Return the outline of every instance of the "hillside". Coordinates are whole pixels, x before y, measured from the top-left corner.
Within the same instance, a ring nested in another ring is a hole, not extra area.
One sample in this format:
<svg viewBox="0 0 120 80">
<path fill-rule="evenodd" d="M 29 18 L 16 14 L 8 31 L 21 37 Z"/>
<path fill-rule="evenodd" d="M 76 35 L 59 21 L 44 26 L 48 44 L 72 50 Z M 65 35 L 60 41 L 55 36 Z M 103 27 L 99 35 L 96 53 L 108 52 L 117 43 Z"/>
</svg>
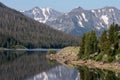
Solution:
<svg viewBox="0 0 120 80">
<path fill-rule="evenodd" d="M 9 8 L 4 5 L 5 4 L 0 3 L 0 36 L 1 34 L 0 39 L 0 47 L 10 48 L 15 46 L 16 45 L 22 45 L 28 48 L 58 48 L 64 47 L 70 45 L 77 45 L 79 41 L 80 40 L 76 37 L 69 35 L 65 33 L 63 33 L 60 31 L 55 30 L 51 28 L 47 25 L 37 22 L 36 21 L 29 18 L 25 16 L 21 13 L 15 10 Z"/>
</svg>

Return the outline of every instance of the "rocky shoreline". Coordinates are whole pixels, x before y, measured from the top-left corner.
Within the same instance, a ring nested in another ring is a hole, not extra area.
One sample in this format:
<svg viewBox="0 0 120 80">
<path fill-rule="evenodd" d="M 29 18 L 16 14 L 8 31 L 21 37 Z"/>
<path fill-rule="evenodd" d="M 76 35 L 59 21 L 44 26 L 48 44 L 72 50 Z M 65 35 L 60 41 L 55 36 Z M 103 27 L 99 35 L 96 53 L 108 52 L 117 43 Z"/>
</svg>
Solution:
<svg viewBox="0 0 120 80">
<path fill-rule="evenodd" d="M 77 57 L 77 55 L 79 48 L 80 47 L 67 47 L 61 50 L 56 54 L 47 55 L 47 58 L 57 60 L 58 62 L 68 66 L 70 65 L 73 66 L 80 66 L 85 65 L 89 67 L 90 68 L 96 68 L 110 70 L 117 72 L 120 72 L 120 64 L 118 63 L 108 63 L 100 62 L 93 60 L 81 60 L 80 58 L 80 61 Z"/>
</svg>

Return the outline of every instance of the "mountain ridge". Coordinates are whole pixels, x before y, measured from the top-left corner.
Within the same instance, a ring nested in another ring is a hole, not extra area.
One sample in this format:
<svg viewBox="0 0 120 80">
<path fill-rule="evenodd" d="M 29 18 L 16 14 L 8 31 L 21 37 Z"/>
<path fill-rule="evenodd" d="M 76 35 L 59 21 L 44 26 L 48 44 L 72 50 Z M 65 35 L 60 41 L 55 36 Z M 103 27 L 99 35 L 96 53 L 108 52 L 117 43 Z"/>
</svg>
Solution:
<svg viewBox="0 0 120 80">
<path fill-rule="evenodd" d="M 47 8 L 40 8 L 36 6 L 37 7 L 35 7 L 30 10 L 22 12 L 23 14 L 28 16 L 29 17 L 34 19 L 39 22 L 46 23 L 46 21 L 51 20 L 53 20 L 57 17 L 63 14 L 64 13 L 61 13 L 51 8 L 45 7 Z"/>
<path fill-rule="evenodd" d="M 75 35 L 82 35 L 82 34 L 87 32 L 91 30 L 97 30 L 95 31 L 100 32 L 104 30 L 104 29 L 108 29 L 110 24 L 112 24 L 114 22 L 118 24 L 120 24 L 120 18 L 117 16 L 120 16 L 120 10 L 114 7 L 107 6 L 109 7 L 105 7 L 97 9 L 86 10 L 81 7 L 78 7 L 73 9 L 69 12 L 68 13 L 64 13 L 56 17 L 55 19 L 46 21 L 45 24 L 49 25 L 55 29 L 63 31 L 67 33 L 69 33 Z M 24 13 L 24 14 L 28 15 L 25 13 Z"/>
</svg>

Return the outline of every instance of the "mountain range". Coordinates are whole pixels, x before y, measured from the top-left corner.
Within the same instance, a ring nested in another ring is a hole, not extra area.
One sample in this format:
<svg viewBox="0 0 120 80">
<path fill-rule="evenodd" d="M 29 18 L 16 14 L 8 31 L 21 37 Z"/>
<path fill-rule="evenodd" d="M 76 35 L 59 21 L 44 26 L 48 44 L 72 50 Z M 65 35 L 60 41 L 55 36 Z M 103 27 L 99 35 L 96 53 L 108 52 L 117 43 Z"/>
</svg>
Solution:
<svg viewBox="0 0 120 80">
<path fill-rule="evenodd" d="M 27 11 L 19 11 L 21 12 L 25 15 L 29 17 L 34 19 L 39 22 L 46 23 L 47 21 L 51 21 L 56 19 L 56 17 L 60 16 L 63 14 L 59 12 L 50 8 L 42 8 L 36 7 L 32 9 Z"/>
<path fill-rule="evenodd" d="M 100 32 L 104 30 L 104 29 L 108 29 L 110 24 L 115 23 L 120 24 L 120 10 L 114 7 L 105 7 L 100 9 L 86 10 L 80 7 L 72 9 L 71 11 L 67 13 L 63 13 L 52 9 L 50 8 L 40 8 L 36 7 L 30 10 L 24 11 L 22 11 L 23 14 L 28 16 L 29 17 L 38 21 L 46 24 L 49 25 L 55 29 L 63 31 L 71 34 L 78 35 L 82 35 L 82 34 L 92 30 L 97 30 L 95 31 Z"/>
<path fill-rule="evenodd" d="M 76 37 L 65 33 L 61 31 L 56 30 L 50 27 L 49 26 L 42 23 L 40 23 L 30 18 L 15 10 L 8 7 L 1 3 L 0 4 L 0 47 L 9 48 L 13 48 L 19 45 L 22 45 L 27 48 L 61 48 L 67 46 L 74 45 L 78 45 L 79 43 L 79 39 Z"/>
</svg>

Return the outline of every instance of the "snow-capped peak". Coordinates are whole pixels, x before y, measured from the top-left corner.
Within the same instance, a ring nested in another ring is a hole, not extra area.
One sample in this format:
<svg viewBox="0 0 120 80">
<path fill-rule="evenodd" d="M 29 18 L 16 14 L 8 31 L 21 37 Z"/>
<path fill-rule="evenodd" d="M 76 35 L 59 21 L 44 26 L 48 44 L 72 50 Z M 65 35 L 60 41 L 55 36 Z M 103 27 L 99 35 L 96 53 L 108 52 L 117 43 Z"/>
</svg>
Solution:
<svg viewBox="0 0 120 80">
<path fill-rule="evenodd" d="M 39 8 L 37 7 L 30 11 L 24 12 L 23 13 L 28 16 L 29 16 L 34 19 L 40 22 L 45 23 L 56 29 L 64 31 L 68 33 L 71 33 L 77 35 L 82 35 L 82 34 L 91 30 L 96 30 L 100 31 L 106 29 L 108 29 L 110 24 L 114 22 L 118 24 L 120 24 L 120 10 L 114 7 L 106 7 L 98 9 L 86 10 L 80 7 L 75 8 L 70 11 L 71 12 L 65 13 L 63 14 L 50 8 Z M 32 12 L 34 9 L 34 13 Z"/>
<path fill-rule="evenodd" d="M 62 13 L 56 11 L 52 9 L 47 7 L 48 8 L 43 8 L 35 7 L 32 9 L 27 11 L 21 12 L 24 14 L 36 20 L 37 21 L 44 23 L 45 23 L 50 20 L 54 20 L 54 19 L 62 14 Z"/>
<path fill-rule="evenodd" d="M 21 13 L 26 12 L 24 10 L 20 10 Z"/>
</svg>

